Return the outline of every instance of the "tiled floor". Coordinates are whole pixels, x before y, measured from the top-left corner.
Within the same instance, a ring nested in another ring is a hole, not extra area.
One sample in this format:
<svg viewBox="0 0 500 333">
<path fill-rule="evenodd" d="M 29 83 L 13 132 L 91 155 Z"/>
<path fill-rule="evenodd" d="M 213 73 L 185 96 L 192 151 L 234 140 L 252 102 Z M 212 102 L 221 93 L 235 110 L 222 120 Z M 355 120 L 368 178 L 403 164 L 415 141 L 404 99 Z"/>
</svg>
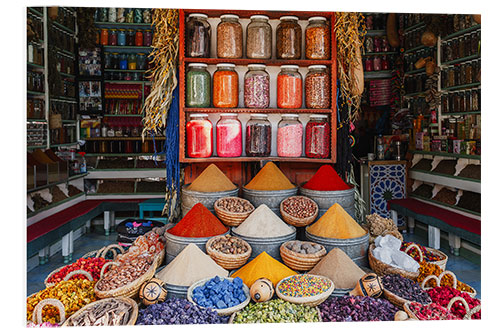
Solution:
<svg viewBox="0 0 500 333">
<path fill-rule="evenodd" d="M 463 282 L 470 285 L 477 290 L 477 298 L 481 298 L 481 269 L 480 264 L 477 264 L 461 256 L 457 257 L 451 254 L 448 250 L 447 243 L 442 242 L 442 246 L 441 250 L 449 256 L 447 264 L 447 268 L 455 273 L 458 279 Z M 43 282 L 49 273 L 58 268 L 64 265 L 62 261 L 61 253 L 59 252 L 50 258 L 50 262 L 42 266 L 38 266 L 27 273 L 27 296 L 45 288 Z M 108 236 L 96 233 L 89 233 L 76 240 L 74 244 L 74 252 L 73 257 L 75 261 L 83 255 L 88 252 L 95 250 L 112 243 L 116 243 L 116 233 L 112 233 Z M 409 241 L 413 241 L 423 245 L 427 245 L 427 238 L 421 233 L 405 234 L 405 240 Z"/>
</svg>

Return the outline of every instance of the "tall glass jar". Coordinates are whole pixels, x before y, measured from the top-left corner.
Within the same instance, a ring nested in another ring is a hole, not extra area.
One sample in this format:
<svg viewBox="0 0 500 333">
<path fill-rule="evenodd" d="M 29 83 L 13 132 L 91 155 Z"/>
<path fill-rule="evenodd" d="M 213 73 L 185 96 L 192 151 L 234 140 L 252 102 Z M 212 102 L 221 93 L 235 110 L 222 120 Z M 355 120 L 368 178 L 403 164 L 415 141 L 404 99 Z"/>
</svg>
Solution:
<svg viewBox="0 0 500 333">
<path fill-rule="evenodd" d="M 205 14 L 198 13 L 194 13 L 189 15 L 186 25 L 186 57 L 197 57 L 206 58 L 210 57 L 210 49 L 211 31 L 211 27 L 208 21 L 208 16 Z"/>
<path fill-rule="evenodd" d="M 100 41 L 102 45 L 108 45 L 109 35 L 108 29 L 103 29 L 105 28 L 101 29 L 100 37 Z"/>
<path fill-rule="evenodd" d="M 266 114 L 251 114 L 249 120 L 246 125 L 245 148 L 246 156 L 253 157 L 263 157 L 270 156 L 271 152 L 272 129 L 270 123 Z"/>
<path fill-rule="evenodd" d="M 135 54 L 134 53 L 130 53 L 128 56 L 128 69 L 131 70 L 136 70 L 137 68 L 137 58 Z"/>
<path fill-rule="evenodd" d="M 137 69 L 140 70 L 145 70 L 146 68 L 146 62 L 147 58 L 145 54 L 143 53 L 138 53 L 137 56 Z"/>
<path fill-rule="evenodd" d="M 330 59 L 330 30 L 325 17 L 316 16 L 318 17 L 312 17 L 308 19 L 308 24 L 305 30 L 305 57 L 308 59 L 321 60 Z"/>
<path fill-rule="evenodd" d="M 214 107 L 225 108 L 233 108 L 238 106 L 238 75 L 235 69 L 235 64 L 222 63 L 217 65 L 217 69 L 213 76 L 213 103 Z"/>
<path fill-rule="evenodd" d="M 186 107 L 210 107 L 211 85 L 211 78 L 210 74 L 207 70 L 207 64 L 201 63 L 190 63 L 188 66 L 188 70 L 186 76 Z"/>
<path fill-rule="evenodd" d="M 298 119 L 298 114 L 283 114 L 281 120 L 278 124 L 277 139 L 277 155 L 281 157 L 299 157 L 302 155 L 303 137 L 303 127 L 302 123 Z"/>
<path fill-rule="evenodd" d="M 111 46 L 115 46 L 118 45 L 118 38 L 117 36 L 118 34 L 116 29 L 110 29 L 109 32 L 109 39 L 107 43 Z M 102 39 L 102 34 L 101 37 Z"/>
<path fill-rule="evenodd" d="M 266 70 L 266 66 L 263 64 L 248 64 L 248 70 L 245 75 L 244 80 L 244 103 L 245 107 L 250 108 L 265 108 L 269 107 L 270 99 L 270 77 Z"/>
<path fill-rule="evenodd" d="M 314 114 L 310 116 L 310 119 L 306 126 L 305 143 L 305 156 L 312 158 L 328 158 L 330 154 L 330 125 L 328 121 L 328 117 L 329 116 L 325 115 Z"/>
<path fill-rule="evenodd" d="M 135 46 L 143 46 L 143 34 L 142 30 L 137 29 L 135 33 Z"/>
<path fill-rule="evenodd" d="M 305 78 L 305 96 L 306 108 L 324 109 L 329 108 L 330 104 L 330 97 L 331 93 L 330 82 L 330 77 L 328 73 L 325 65 L 312 65 L 308 67 L 309 71 Z"/>
<path fill-rule="evenodd" d="M 115 23 L 117 19 L 117 12 L 116 8 L 109 8 L 108 13 L 108 22 L 110 22 Z"/>
<path fill-rule="evenodd" d="M 135 31 L 132 29 L 128 29 L 126 35 L 126 45 L 129 46 L 134 46 L 135 42 Z"/>
<path fill-rule="evenodd" d="M 284 16 L 280 18 L 280 22 L 276 30 L 276 59 L 300 59 L 301 55 L 302 35 L 302 30 L 298 22 L 298 17 L 294 16 Z"/>
<path fill-rule="evenodd" d="M 124 70 L 128 69 L 128 59 L 127 54 L 120 54 L 119 57 L 119 68 L 120 70 Z"/>
<path fill-rule="evenodd" d="M 236 113 L 222 113 L 218 122 L 216 126 L 216 145 L 217 155 L 220 157 L 237 157 L 241 156 L 242 152 L 242 127 L 241 123 L 238 119 Z"/>
<path fill-rule="evenodd" d="M 151 46 L 152 44 L 152 31 L 150 30 L 146 30 L 145 29 L 144 34 L 143 46 Z"/>
<path fill-rule="evenodd" d="M 232 14 L 225 14 L 220 17 L 221 21 L 217 27 L 217 57 L 222 58 L 241 58 L 243 54 L 243 32 L 242 27 L 239 21 L 239 16 Z"/>
<path fill-rule="evenodd" d="M 250 22 L 247 27 L 246 34 L 246 54 L 247 58 L 254 59 L 270 59 L 272 54 L 272 29 L 269 23 L 269 17 L 264 15 L 254 15 L 250 17 Z"/>
<path fill-rule="evenodd" d="M 118 34 L 118 38 L 117 45 L 121 46 L 125 46 L 127 45 L 127 41 L 126 34 L 127 36 L 125 29 L 119 29 Z"/>
<path fill-rule="evenodd" d="M 187 156 L 194 158 L 202 158 L 211 157 L 213 150 L 213 125 L 208 119 L 208 114 L 191 114 L 188 122 L 186 125 L 187 149 Z"/>
<path fill-rule="evenodd" d="M 277 106 L 280 108 L 300 108 L 302 104 L 302 75 L 298 71 L 299 67 L 296 65 L 282 65 L 279 73 L 277 77 Z"/>
</svg>

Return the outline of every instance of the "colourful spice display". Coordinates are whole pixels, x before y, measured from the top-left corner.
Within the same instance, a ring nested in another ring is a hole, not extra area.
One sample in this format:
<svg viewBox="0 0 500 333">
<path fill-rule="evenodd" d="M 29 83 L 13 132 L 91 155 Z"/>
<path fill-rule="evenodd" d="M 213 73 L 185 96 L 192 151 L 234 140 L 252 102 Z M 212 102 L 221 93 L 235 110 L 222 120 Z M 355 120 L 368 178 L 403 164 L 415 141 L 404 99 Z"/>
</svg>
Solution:
<svg viewBox="0 0 500 333">
<path fill-rule="evenodd" d="M 419 320 L 458 320 L 459 318 L 454 315 L 444 307 L 441 306 L 435 303 L 432 303 L 428 305 L 423 305 L 417 302 L 412 302 L 409 304 L 409 308 L 415 315 Z"/>
<path fill-rule="evenodd" d="M 316 296 L 325 292 L 330 288 L 332 284 L 331 281 L 319 276 L 315 276 L 307 274 L 301 274 L 292 276 L 281 281 L 281 282 L 277 288 L 279 292 L 286 296 L 293 297 L 309 297 Z"/>
<path fill-rule="evenodd" d="M 217 71 L 213 75 L 213 103 L 214 107 L 221 108 L 234 108 L 238 106 L 238 75 L 236 71 L 234 71 L 234 65 L 228 67 L 224 67 L 221 65 L 230 65 L 228 64 L 219 64 Z"/>
<path fill-rule="evenodd" d="M 73 271 L 78 270 L 83 270 L 89 272 L 92 276 L 93 280 L 95 281 L 99 280 L 102 267 L 105 263 L 110 261 L 105 259 L 100 257 L 101 258 L 82 258 L 78 259 L 75 263 L 70 264 L 63 267 L 47 279 L 47 283 L 57 283 L 62 281 L 66 275 Z M 84 275 L 78 275 L 78 274 L 71 277 L 70 280 L 79 279 L 85 279 Z"/>
<path fill-rule="evenodd" d="M 233 321 L 234 324 L 245 323 L 284 323 L 307 322 L 320 322 L 321 320 L 315 307 L 295 304 L 279 299 L 274 299 L 266 302 L 252 303 L 247 306 L 241 311 L 237 312 Z"/>
<path fill-rule="evenodd" d="M 327 277 L 333 282 L 336 289 L 350 289 L 354 288 L 358 281 L 365 273 L 345 252 L 338 248 L 333 248 L 330 252 L 317 263 L 312 270 L 309 271 L 310 274 L 318 275 Z"/>
<path fill-rule="evenodd" d="M 320 191 L 334 191 L 347 190 L 352 188 L 350 185 L 346 184 L 331 165 L 326 164 L 321 166 L 311 179 L 305 184 L 302 187 L 306 189 Z"/>
<path fill-rule="evenodd" d="M 295 187 L 290 181 L 276 165 L 272 162 L 267 162 L 264 166 L 255 176 L 249 183 L 245 185 L 245 188 L 253 190 L 271 191 L 278 190 L 282 190 L 291 189 Z"/>
<path fill-rule="evenodd" d="M 318 236 L 327 238 L 344 239 L 358 238 L 363 236 L 367 233 L 343 208 L 338 203 L 334 203 L 320 219 L 313 224 L 307 227 L 307 231 L 311 234 Z"/>
<path fill-rule="evenodd" d="M 187 188 L 188 190 L 200 192 L 216 192 L 233 190 L 237 188 L 225 174 L 214 164 L 210 164 L 208 167 L 203 170 L 200 174 Z"/>
<path fill-rule="evenodd" d="M 400 250 L 406 252 L 406 250 L 410 245 L 414 244 L 418 246 L 418 247 L 421 251 L 424 258 L 422 259 L 425 261 L 430 262 L 434 261 L 438 261 L 442 259 L 437 255 L 429 251 L 423 246 L 420 246 L 422 245 L 416 243 L 403 241 Z M 420 255 L 418 251 L 418 250 L 413 247 L 406 253 L 409 255 L 413 258 L 418 262 L 420 262 Z"/>
<path fill-rule="evenodd" d="M 481 305 L 481 301 L 477 299 L 472 297 L 468 294 L 460 291 L 451 287 L 445 286 L 447 287 L 437 287 L 429 290 L 428 293 L 433 302 L 442 306 L 447 307 L 449 303 L 453 298 L 458 296 L 463 298 L 467 303 L 469 307 L 469 310 L 471 310 L 477 306 Z M 452 314 L 456 316 L 461 319 L 465 316 L 466 312 L 466 308 L 461 301 L 455 301 L 450 310 Z M 480 311 L 472 315 L 471 319 L 481 319 L 481 311 Z"/>
<path fill-rule="evenodd" d="M 318 306 L 323 322 L 368 321 L 392 321 L 396 312 L 399 309 L 387 300 L 383 299 L 361 296 L 342 296 L 329 298 Z"/>
<path fill-rule="evenodd" d="M 311 115 L 311 120 L 307 123 L 305 133 L 305 155 L 310 158 L 328 158 L 330 154 L 330 124 L 327 120 L 327 115 Z"/>
<path fill-rule="evenodd" d="M 417 282 L 421 284 L 426 277 L 430 275 L 434 275 L 438 277 L 444 271 L 440 267 L 434 264 L 425 262 L 420 262 L 419 275 L 417 278 Z M 446 286 L 453 287 L 453 277 L 450 275 L 444 275 L 441 280 L 441 286 Z M 456 289 L 461 291 L 468 292 L 473 292 L 473 290 L 467 285 L 460 281 L 457 281 L 457 285 Z M 438 286 L 435 279 L 431 279 L 426 282 L 425 288 L 434 287 Z"/>
<path fill-rule="evenodd" d="M 220 117 L 221 117 L 216 126 L 216 139 L 217 155 L 220 157 L 236 157 L 241 156 L 242 152 L 242 127 L 241 122 L 237 119 L 237 114 L 228 113 L 226 114 L 221 114 Z"/>
<path fill-rule="evenodd" d="M 219 219 L 215 216 L 201 203 L 197 203 L 175 226 L 165 232 L 167 232 L 178 237 L 210 237 L 222 234 L 228 231 L 228 228 L 221 223 Z"/>
</svg>

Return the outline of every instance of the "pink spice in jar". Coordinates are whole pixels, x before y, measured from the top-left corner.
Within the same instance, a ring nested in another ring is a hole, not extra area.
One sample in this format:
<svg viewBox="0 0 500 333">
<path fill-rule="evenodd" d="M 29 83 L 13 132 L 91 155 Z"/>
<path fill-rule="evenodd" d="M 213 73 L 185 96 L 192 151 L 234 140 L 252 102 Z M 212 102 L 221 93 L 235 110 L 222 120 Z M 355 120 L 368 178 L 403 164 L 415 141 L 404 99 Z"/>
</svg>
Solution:
<svg viewBox="0 0 500 333">
<path fill-rule="evenodd" d="M 277 152 L 278 156 L 283 157 L 300 157 L 302 154 L 302 144 L 303 130 L 303 126 L 297 119 L 296 123 L 287 124 L 282 126 L 278 125 L 277 138 Z"/>
<path fill-rule="evenodd" d="M 237 157 L 241 156 L 242 152 L 242 129 L 241 122 L 237 118 L 237 114 L 221 114 L 221 117 L 216 126 L 216 147 L 218 157 Z"/>
</svg>

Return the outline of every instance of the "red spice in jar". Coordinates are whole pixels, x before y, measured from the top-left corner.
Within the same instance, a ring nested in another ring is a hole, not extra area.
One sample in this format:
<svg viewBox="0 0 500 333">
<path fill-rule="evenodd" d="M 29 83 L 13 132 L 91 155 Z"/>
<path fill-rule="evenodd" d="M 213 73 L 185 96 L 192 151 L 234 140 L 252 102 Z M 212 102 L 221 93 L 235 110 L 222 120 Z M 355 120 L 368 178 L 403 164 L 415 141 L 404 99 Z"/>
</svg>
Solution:
<svg viewBox="0 0 500 333">
<path fill-rule="evenodd" d="M 211 213 L 203 204 L 199 203 L 192 207 L 186 215 L 172 228 L 166 231 L 170 234 L 181 237 L 194 237 L 198 238 L 203 237 L 210 237 L 223 234 L 228 231 L 228 228 L 221 223 L 218 218 Z"/>
<path fill-rule="evenodd" d="M 186 124 L 187 146 L 187 152 L 188 156 L 193 158 L 200 157 L 211 157 L 213 150 L 212 123 L 208 119 L 208 115 L 204 114 L 191 114 L 191 120 Z M 144 141 L 149 143 L 152 141 Z"/>
<path fill-rule="evenodd" d="M 277 106 L 280 108 L 300 108 L 302 104 L 302 78 L 298 70 L 298 65 L 295 70 L 292 68 L 285 68 L 282 66 L 283 70 L 278 74 L 277 81 Z"/>
<path fill-rule="evenodd" d="M 311 115 L 311 120 L 307 123 L 306 127 L 305 144 L 305 156 L 312 158 L 328 158 L 330 151 L 330 125 L 326 118 L 326 115 Z"/>
<path fill-rule="evenodd" d="M 323 191 L 328 191 L 347 190 L 353 188 L 344 182 L 336 172 L 331 165 L 326 164 L 321 166 L 311 179 L 303 186 L 303 188 L 312 190 Z"/>
</svg>

